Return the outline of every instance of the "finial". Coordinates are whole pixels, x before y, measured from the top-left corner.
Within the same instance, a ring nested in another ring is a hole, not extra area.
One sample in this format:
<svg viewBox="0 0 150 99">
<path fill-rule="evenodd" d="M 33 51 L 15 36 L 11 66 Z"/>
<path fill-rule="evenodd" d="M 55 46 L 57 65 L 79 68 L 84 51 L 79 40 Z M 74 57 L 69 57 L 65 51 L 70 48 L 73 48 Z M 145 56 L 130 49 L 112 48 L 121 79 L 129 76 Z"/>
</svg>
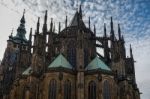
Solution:
<svg viewBox="0 0 150 99">
<path fill-rule="evenodd" d="M 94 34 L 96 37 L 96 28 L 94 24 Z"/>
<path fill-rule="evenodd" d="M 24 8 L 23 15 L 25 15 L 25 10 Z"/>
<path fill-rule="evenodd" d="M 130 57 L 133 58 L 133 56 L 131 44 L 130 45 Z"/>
<path fill-rule="evenodd" d="M 65 24 L 65 28 L 67 28 L 67 15 L 66 17 Z"/>
<path fill-rule="evenodd" d="M 111 24 L 110 22 L 111 28 L 111 33 L 110 31 L 111 35 L 111 39 L 114 40 L 115 38 L 115 36 L 113 26 L 113 20 L 111 16 Z"/>
<path fill-rule="evenodd" d="M 59 32 L 60 34 L 61 28 L 61 23 L 59 21 L 59 30 L 58 28 Z"/>
<path fill-rule="evenodd" d="M 53 18 L 51 18 L 50 28 L 50 32 L 52 32 L 53 28 Z"/>
<path fill-rule="evenodd" d="M 24 9 L 22 18 L 21 19 L 20 21 L 23 25 L 25 22 L 25 18 L 24 17 L 25 13 L 25 9 Z"/>
<path fill-rule="evenodd" d="M 39 34 L 40 22 L 40 17 L 38 17 L 37 28 L 37 34 Z"/>
<path fill-rule="evenodd" d="M 38 24 L 40 24 L 40 17 L 38 17 Z"/>
<path fill-rule="evenodd" d="M 124 43 L 124 36 L 122 34 L 122 40 Z"/>
<path fill-rule="evenodd" d="M 79 14 L 82 19 L 82 5 L 80 4 Z"/>
<path fill-rule="evenodd" d="M 12 27 L 12 31 L 10 36 L 13 36 L 14 27 L 13 29 Z"/>
<path fill-rule="evenodd" d="M 45 12 L 44 24 L 48 23 L 47 22 L 47 9 Z"/>
<path fill-rule="evenodd" d="M 118 24 L 118 35 L 120 41 L 121 39 L 121 33 L 120 24 Z"/>
<path fill-rule="evenodd" d="M 90 20 L 90 16 L 89 19 L 89 30 L 90 28 L 90 24 L 91 24 Z"/>
<path fill-rule="evenodd" d="M 47 30 L 47 9 L 45 12 L 44 22 L 43 27 L 43 33 L 46 34 Z"/>
<path fill-rule="evenodd" d="M 113 20 L 111 16 L 111 29 L 113 29 Z"/>
<path fill-rule="evenodd" d="M 106 28 L 106 23 L 104 23 L 104 37 L 107 37 Z"/>
<path fill-rule="evenodd" d="M 30 31 L 29 40 L 31 43 L 32 37 L 32 28 L 30 28 Z"/>
<path fill-rule="evenodd" d="M 53 32 L 55 32 L 55 24 L 54 22 Z"/>
</svg>

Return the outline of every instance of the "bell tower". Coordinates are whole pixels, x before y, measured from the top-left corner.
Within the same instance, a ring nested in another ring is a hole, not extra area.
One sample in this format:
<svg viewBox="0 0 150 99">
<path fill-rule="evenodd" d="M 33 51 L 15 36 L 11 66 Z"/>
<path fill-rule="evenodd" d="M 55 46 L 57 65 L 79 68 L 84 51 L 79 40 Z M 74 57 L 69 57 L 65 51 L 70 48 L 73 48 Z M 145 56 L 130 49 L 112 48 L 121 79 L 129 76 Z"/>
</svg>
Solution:
<svg viewBox="0 0 150 99">
<path fill-rule="evenodd" d="M 30 62 L 31 56 L 31 43 L 32 35 L 30 32 L 30 38 L 31 39 L 27 40 L 25 34 L 26 34 L 25 23 L 25 11 L 24 9 L 23 15 L 20 21 L 20 24 L 17 30 L 17 34 L 14 36 L 13 37 L 13 32 L 12 32 L 7 41 L 7 47 L 6 47 L 4 56 L 1 64 L 2 69 L 1 73 L 2 71 L 2 79 L 1 79 L 3 83 L 2 82 L 3 90 L 2 88 L 3 94 L 8 94 L 11 87 L 12 82 L 18 77 L 20 77 L 21 73 L 30 66 L 31 60 Z"/>
</svg>

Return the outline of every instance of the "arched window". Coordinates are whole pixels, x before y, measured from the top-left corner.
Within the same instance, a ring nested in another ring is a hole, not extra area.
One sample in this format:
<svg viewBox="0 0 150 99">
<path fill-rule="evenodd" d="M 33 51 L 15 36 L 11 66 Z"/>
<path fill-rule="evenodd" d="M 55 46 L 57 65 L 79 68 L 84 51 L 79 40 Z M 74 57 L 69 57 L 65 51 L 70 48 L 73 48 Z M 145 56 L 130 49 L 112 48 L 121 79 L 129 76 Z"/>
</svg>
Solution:
<svg viewBox="0 0 150 99">
<path fill-rule="evenodd" d="M 93 81 L 91 81 L 88 85 L 88 99 L 96 99 L 96 83 Z"/>
<path fill-rule="evenodd" d="M 64 82 L 64 99 L 71 99 L 72 98 L 71 95 L 71 82 L 68 80 Z"/>
<path fill-rule="evenodd" d="M 76 50 L 73 48 L 71 48 L 67 50 L 67 58 L 71 65 L 73 65 L 75 68 L 76 64 Z"/>
<path fill-rule="evenodd" d="M 105 82 L 104 80 L 103 87 L 103 99 L 110 99 L 111 95 L 110 97 L 110 86 L 107 80 Z"/>
<path fill-rule="evenodd" d="M 56 94 L 57 90 L 56 92 L 57 86 L 57 84 L 56 79 L 55 81 L 54 79 L 50 81 L 49 88 L 49 98 L 47 99 L 56 99 Z"/>
</svg>

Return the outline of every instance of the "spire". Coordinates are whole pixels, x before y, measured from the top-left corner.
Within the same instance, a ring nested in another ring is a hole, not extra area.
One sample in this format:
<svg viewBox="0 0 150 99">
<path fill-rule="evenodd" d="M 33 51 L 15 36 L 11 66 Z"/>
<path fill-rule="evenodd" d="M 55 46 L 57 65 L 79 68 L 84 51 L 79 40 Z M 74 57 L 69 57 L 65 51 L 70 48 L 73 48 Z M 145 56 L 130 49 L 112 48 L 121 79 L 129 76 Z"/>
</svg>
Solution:
<svg viewBox="0 0 150 99">
<path fill-rule="evenodd" d="M 10 35 L 9 36 L 9 40 L 11 40 L 13 36 L 13 29 L 12 27 L 12 31 Z"/>
<path fill-rule="evenodd" d="M 59 27 L 58 31 L 59 29 L 58 33 L 60 33 L 61 29 L 61 23 L 59 21 Z"/>
<path fill-rule="evenodd" d="M 11 36 L 12 38 L 13 34 L 14 29 L 12 27 L 12 31 L 10 36 Z"/>
<path fill-rule="evenodd" d="M 37 32 L 35 33 L 39 34 L 40 22 L 40 17 L 38 17 L 37 28 Z"/>
<path fill-rule="evenodd" d="M 29 40 L 30 43 L 32 40 L 32 28 L 30 28 Z"/>
<path fill-rule="evenodd" d="M 24 18 L 25 13 L 25 9 L 24 9 L 22 18 L 21 18 L 20 22 L 24 24 L 25 24 L 25 16 Z"/>
<path fill-rule="evenodd" d="M 94 34 L 96 37 L 96 28 L 94 24 Z"/>
<path fill-rule="evenodd" d="M 106 24 L 104 22 L 104 37 L 107 37 L 106 28 Z"/>
<path fill-rule="evenodd" d="M 53 18 L 51 18 L 50 28 L 50 32 L 52 32 L 53 28 Z"/>
<path fill-rule="evenodd" d="M 130 45 L 130 56 L 133 60 L 133 56 L 131 44 Z"/>
<path fill-rule="evenodd" d="M 47 9 L 45 12 L 44 22 L 43 27 L 43 31 L 44 33 L 47 32 Z"/>
<path fill-rule="evenodd" d="M 67 28 L 67 15 L 66 17 L 65 24 L 65 28 Z"/>
<path fill-rule="evenodd" d="M 111 24 L 110 22 L 111 28 L 111 33 L 110 31 L 111 35 L 111 37 L 113 41 L 115 37 L 114 33 L 113 24 L 113 20 L 111 16 Z"/>
<path fill-rule="evenodd" d="M 55 24 L 54 22 L 53 32 L 55 32 Z"/>
<path fill-rule="evenodd" d="M 75 26 L 82 27 L 86 27 L 82 19 L 82 13 L 81 12 L 83 11 L 78 12 L 77 10 L 74 16 L 71 21 L 70 25 L 68 26 Z"/>
<path fill-rule="evenodd" d="M 122 41 L 125 42 L 124 40 L 124 36 L 122 34 Z"/>
<path fill-rule="evenodd" d="M 45 12 L 44 24 L 47 24 L 47 9 Z"/>
<path fill-rule="evenodd" d="M 79 14 L 82 19 L 82 7 L 80 3 Z"/>
<path fill-rule="evenodd" d="M 25 25 L 25 9 L 23 12 L 23 15 L 20 21 L 20 25 L 17 30 L 17 33 L 16 38 L 19 38 L 21 40 L 27 41 L 26 37 L 25 36 L 26 32 Z"/>
<path fill-rule="evenodd" d="M 119 40 L 121 40 L 121 33 L 120 24 L 118 24 L 118 32 Z"/>
<path fill-rule="evenodd" d="M 91 24 L 90 20 L 90 16 L 89 19 L 89 30 L 90 28 L 90 24 Z"/>
</svg>

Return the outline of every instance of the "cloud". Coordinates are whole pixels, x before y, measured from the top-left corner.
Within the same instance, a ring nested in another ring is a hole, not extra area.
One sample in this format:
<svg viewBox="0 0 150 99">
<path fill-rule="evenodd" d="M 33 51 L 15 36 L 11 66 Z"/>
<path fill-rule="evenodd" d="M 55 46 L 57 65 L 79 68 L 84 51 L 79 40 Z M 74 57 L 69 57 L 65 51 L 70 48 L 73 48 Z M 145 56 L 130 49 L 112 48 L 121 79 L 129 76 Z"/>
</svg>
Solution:
<svg viewBox="0 0 150 99">
<path fill-rule="evenodd" d="M 114 20 L 114 23 L 115 33 L 117 37 L 117 24 L 120 23 L 121 25 L 121 29 L 122 33 L 125 37 L 126 44 L 127 50 L 128 51 L 130 42 L 132 44 L 133 48 L 134 55 L 137 62 L 135 65 L 137 78 L 137 82 L 142 92 L 143 92 L 142 99 L 147 99 L 150 97 L 148 94 L 150 91 L 148 88 L 150 83 L 149 84 L 150 79 L 146 75 L 150 75 L 149 70 L 150 63 L 148 59 L 149 59 L 150 55 L 150 21 L 150 10 L 149 4 L 150 6 L 150 1 L 148 0 L 80 0 L 82 1 L 76 0 L 1 0 L 0 3 L 0 8 L 5 9 L 5 13 L 4 11 L 0 9 L 2 16 L 0 16 L 1 21 L 3 24 L 3 18 L 4 20 L 6 15 L 8 19 L 7 22 L 4 22 L 5 24 L 6 25 L 0 24 L 1 26 L 5 26 L 4 29 L 0 30 L 3 33 L 7 33 L 6 35 L 0 34 L 1 39 L 0 40 L 0 41 L 4 43 L 0 45 L 1 46 L 3 47 L 0 53 L 0 57 L 2 58 L 4 50 L 6 46 L 6 40 L 7 40 L 12 28 L 13 26 L 15 30 L 19 24 L 19 20 L 22 15 L 23 10 L 25 7 L 26 11 L 26 20 L 27 36 L 29 33 L 29 28 L 31 27 L 35 30 L 37 18 L 39 15 L 41 18 L 41 23 L 43 23 L 44 11 L 48 9 L 49 19 L 50 22 L 50 18 L 54 18 L 55 23 L 58 27 L 58 22 L 62 22 L 61 23 L 64 28 L 64 24 L 65 16 L 67 15 L 69 19 L 68 20 L 70 21 L 74 14 L 77 9 L 77 8 L 80 3 L 82 4 L 83 12 L 83 18 L 86 24 L 88 23 L 88 18 L 90 15 L 91 19 L 91 25 L 92 27 L 95 23 L 96 25 L 97 31 L 97 35 L 102 35 L 103 33 L 103 23 L 105 22 L 107 25 L 107 32 L 109 35 L 110 31 L 110 25 L 109 27 L 110 21 L 110 17 L 112 16 Z"/>
</svg>

